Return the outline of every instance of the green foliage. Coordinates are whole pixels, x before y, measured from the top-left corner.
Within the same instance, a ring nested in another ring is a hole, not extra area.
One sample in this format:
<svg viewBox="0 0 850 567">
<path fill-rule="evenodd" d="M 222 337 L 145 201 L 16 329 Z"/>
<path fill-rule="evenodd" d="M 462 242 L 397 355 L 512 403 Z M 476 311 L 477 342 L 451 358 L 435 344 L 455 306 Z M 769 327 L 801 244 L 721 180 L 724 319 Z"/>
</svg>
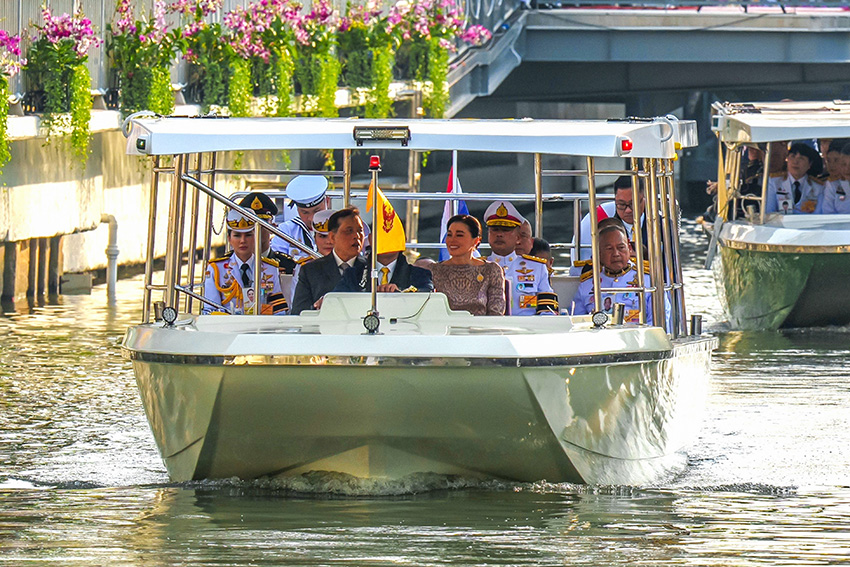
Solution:
<svg viewBox="0 0 850 567">
<path fill-rule="evenodd" d="M 7 138 L 7 132 L 8 104 L 0 104 L 0 175 L 2 175 L 4 166 L 11 160 L 10 142 Z M 10 94 L 8 80 L 4 75 L 0 74 L 0 101 L 7 101 Z"/>
<path fill-rule="evenodd" d="M 30 47 L 27 58 L 28 62 L 26 68 L 30 84 L 36 88 L 40 87 L 45 92 L 45 102 L 43 125 L 47 133 L 47 144 L 56 136 L 63 136 L 69 133 L 72 154 L 83 167 L 88 157 L 88 148 L 91 135 L 89 126 L 92 108 L 91 85 L 91 78 L 85 63 L 87 56 L 80 54 L 78 44 L 73 40 L 67 38 L 52 42 L 46 35 L 41 35 Z"/>
<path fill-rule="evenodd" d="M 81 64 L 72 68 L 70 87 L 71 142 L 72 152 L 81 165 L 85 165 L 88 156 L 91 134 L 89 125 L 92 107 L 91 86 L 91 79 L 88 69 L 85 65 Z"/>
<path fill-rule="evenodd" d="M 354 22 L 345 32 L 339 34 L 339 52 L 342 65 L 342 77 L 345 85 L 354 88 L 372 87 L 372 57 L 369 47 L 368 27 L 363 22 Z"/>
<path fill-rule="evenodd" d="M 229 84 L 228 104 L 230 115 L 236 117 L 246 117 L 251 115 L 251 101 L 253 92 L 253 88 L 251 78 L 251 63 L 247 59 L 235 58 L 232 62 L 230 79 Z"/>
<path fill-rule="evenodd" d="M 168 33 L 166 23 L 153 12 L 145 18 L 134 20 L 132 5 L 124 0 L 119 0 L 116 9 L 116 22 L 107 25 L 106 50 L 110 63 L 118 78 L 121 111 L 124 116 L 142 110 L 148 110 L 165 115 L 172 113 L 174 106 L 169 70 L 175 54 L 175 35 Z"/>
<path fill-rule="evenodd" d="M 155 67 L 151 70 L 151 77 L 150 90 L 148 96 L 148 109 L 160 115 L 169 115 L 173 113 L 174 109 L 174 95 L 172 90 L 171 77 L 168 67 L 159 66 Z"/>
<path fill-rule="evenodd" d="M 389 89 L 392 78 L 393 68 L 395 60 L 395 54 L 390 43 L 372 50 L 373 55 L 371 81 L 371 90 L 368 104 L 366 110 L 366 118 L 386 118 L 390 116 L 392 111 L 392 101 L 389 95 Z"/>
<path fill-rule="evenodd" d="M 443 118 L 449 102 L 449 92 L 447 83 L 449 56 L 448 49 L 442 46 L 437 38 L 433 38 L 429 41 L 428 62 L 428 78 L 431 83 L 431 88 L 425 92 L 424 107 L 429 116 L 433 118 Z"/>
<path fill-rule="evenodd" d="M 291 116 L 291 109 L 293 101 L 293 86 L 294 60 L 292 54 L 287 50 L 283 50 L 278 56 L 275 62 L 277 105 L 273 116 L 284 117 Z"/>
<path fill-rule="evenodd" d="M 341 68 L 340 60 L 331 52 L 326 52 L 321 54 L 317 57 L 318 69 L 318 81 L 316 86 L 318 99 L 317 104 L 317 110 L 318 116 L 325 117 L 336 117 L 339 115 L 335 102 L 336 93 L 338 85 Z"/>
</svg>

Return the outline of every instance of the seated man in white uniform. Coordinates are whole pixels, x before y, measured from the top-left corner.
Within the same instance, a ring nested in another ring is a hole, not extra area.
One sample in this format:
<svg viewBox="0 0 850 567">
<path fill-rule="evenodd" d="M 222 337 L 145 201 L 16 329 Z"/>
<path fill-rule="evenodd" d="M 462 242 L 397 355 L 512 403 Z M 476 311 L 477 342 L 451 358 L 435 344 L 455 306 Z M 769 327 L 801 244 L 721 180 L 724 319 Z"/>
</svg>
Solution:
<svg viewBox="0 0 850 567">
<path fill-rule="evenodd" d="M 286 315 L 289 307 L 281 290 L 277 261 L 262 257 L 259 291 L 261 296 L 257 299 L 254 294 L 255 263 L 254 258 L 254 221 L 245 218 L 238 211 L 230 210 L 227 216 L 227 235 L 232 251 L 222 257 L 211 260 L 206 268 L 203 296 L 225 307 L 233 314 L 263 314 Z M 217 308 L 204 302 L 201 314 L 222 313 Z"/>
<path fill-rule="evenodd" d="M 815 177 L 820 174 L 822 167 L 822 160 L 820 156 L 812 147 L 799 141 L 791 145 L 786 158 L 787 171 L 771 174 L 766 195 L 765 212 L 770 213 L 778 212 L 782 214 L 802 214 L 821 213 L 824 188 L 823 182 Z"/>
<path fill-rule="evenodd" d="M 849 143 L 840 148 L 840 153 L 836 159 L 836 164 L 830 163 L 830 179 L 826 184 L 822 207 L 823 214 L 850 214 L 850 170 L 850 143 Z M 829 151 L 832 152 L 832 144 Z"/>
<path fill-rule="evenodd" d="M 607 218 L 616 218 L 621 221 L 627 232 L 630 241 L 634 241 L 634 208 L 631 176 L 619 176 L 614 184 L 614 200 L 606 202 L 597 206 L 597 222 Z M 577 265 L 574 263 L 591 258 L 591 236 L 590 215 L 586 214 L 580 222 L 580 243 L 582 247 L 576 257 L 575 251 L 571 252 L 571 264 L 569 275 L 578 277 L 582 272 L 582 264 Z M 642 186 L 639 190 L 639 202 L 637 207 L 640 211 L 641 233 L 641 239 L 645 246 L 647 239 L 646 220 L 644 212 L 646 203 Z"/>
<path fill-rule="evenodd" d="M 621 224 L 606 222 L 599 229 L 599 256 L 601 265 L 600 282 L 601 288 L 615 288 L 638 287 L 638 274 L 631 255 L 631 250 L 625 229 Z M 613 304 L 620 303 L 624 305 L 624 323 L 638 323 L 640 311 L 640 293 L 622 292 L 620 293 L 601 293 L 602 310 L 608 313 L 613 312 Z M 573 300 L 573 315 L 591 314 L 595 309 L 594 302 L 592 265 L 587 264 Z M 651 294 L 646 292 L 645 306 L 648 324 L 653 325 Z M 650 287 L 650 279 L 648 274 L 642 273 L 643 287 Z"/>
<path fill-rule="evenodd" d="M 493 252 L 486 260 L 502 265 L 505 272 L 506 285 L 510 287 L 509 315 L 534 315 L 538 313 L 558 314 L 557 296 L 554 292 L 549 281 L 548 265 L 545 260 L 526 254 L 517 254 L 516 249 L 520 241 L 520 228 L 525 220 L 509 201 L 496 201 L 490 205 L 485 213 L 485 222 L 488 228 L 488 240 Z"/>
<path fill-rule="evenodd" d="M 279 227 L 282 232 L 302 243 L 311 250 L 318 251 L 312 224 L 313 217 L 317 212 L 330 208 L 326 192 L 328 185 L 327 179 L 322 176 L 299 175 L 293 178 L 286 187 L 286 195 L 290 202 L 290 207 L 295 206 L 297 211 L 297 216 L 280 224 Z M 271 246 L 274 251 L 285 253 L 297 260 L 308 255 L 296 247 L 276 235 L 272 240 Z"/>
</svg>

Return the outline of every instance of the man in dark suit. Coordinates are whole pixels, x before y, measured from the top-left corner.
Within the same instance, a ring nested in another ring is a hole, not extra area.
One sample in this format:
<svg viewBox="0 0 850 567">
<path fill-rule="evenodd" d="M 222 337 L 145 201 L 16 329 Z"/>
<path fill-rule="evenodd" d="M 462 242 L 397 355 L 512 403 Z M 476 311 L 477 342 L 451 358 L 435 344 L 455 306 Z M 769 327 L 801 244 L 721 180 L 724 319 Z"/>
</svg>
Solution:
<svg viewBox="0 0 850 567">
<path fill-rule="evenodd" d="M 377 257 L 378 282 L 377 291 L 382 292 L 416 291 L 421 292 L 430 292 L 434 290 L 430 271 L 422 268 L 410 265 L 403 254 L 398 252 L 379 253 Z M 334 292 L 363 292 L 371 290 L 368 266 L 355 266 L 345 271 L 340 281 L 335 288 Z"/>
<path fill-rule="evenodd" d="M 308 262 L 301 267 L 290 313 L 296 316 L 305 310 L 320 308 L 323 296 L 335 288 L 345 270 L 356 265 L 365 270 L 366 262 L 359 255 L 363 247 L 364 237 L 364 227 L 357 208 L 348 207 L 334 213 L 328 221 L 328 228 L 334 244 L 331 254 Z"/>
</svg>

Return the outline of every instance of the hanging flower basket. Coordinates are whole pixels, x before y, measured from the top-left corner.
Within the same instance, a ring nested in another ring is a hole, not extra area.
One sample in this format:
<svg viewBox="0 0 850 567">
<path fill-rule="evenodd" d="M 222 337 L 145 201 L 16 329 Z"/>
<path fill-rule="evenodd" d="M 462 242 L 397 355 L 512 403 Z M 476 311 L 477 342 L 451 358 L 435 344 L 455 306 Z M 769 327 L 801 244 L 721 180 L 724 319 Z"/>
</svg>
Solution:
<svg viewBox="0 0 850 567">
<path fill-rule="evenodd" d="M 73 16 L 66 13 L 55 18 L 48 7 L 42 10 L 43 26 L 34 26 L 37 32 L 28 51 L 26 68 L 28 81 L 33 90 L 44 90 L 43 124 L 49 142 L 56 136 L 69 137 L 73 155 L 82 166 L 87 160 L 91 135 L 89 128 L 92 107 L 91 88 L 91 78 L 86 64 L 90 48 L 99 46 L 102 42 L 95 34 L 90 20 L 79 11 Z"/>
</svg>

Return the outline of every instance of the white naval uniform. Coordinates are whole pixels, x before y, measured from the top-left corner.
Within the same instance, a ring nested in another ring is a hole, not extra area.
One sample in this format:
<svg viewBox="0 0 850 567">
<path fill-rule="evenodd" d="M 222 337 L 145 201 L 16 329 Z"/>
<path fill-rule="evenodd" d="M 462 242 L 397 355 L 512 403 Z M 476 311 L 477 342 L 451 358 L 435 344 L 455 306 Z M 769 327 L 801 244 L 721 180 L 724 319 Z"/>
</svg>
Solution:
<svg viewBox="0 0 850 567">
<path fill-rule="evenodd" d="M 247 275 L 253 284 L 253 255 L 247 262 L 243 262 L 232 252 L 227 256 L 211 260 L 206 270 L 204 284 L 204 297 L 229 308 L 233 314 L 242 314 L 248 311 L 254 313 L 253 307 L 244 305 L 247 289 L 243 289 L 241 267 L 243 263 L 248 265 Z M 278 267 L 276 261 L 263 257 L 262 272 L 260 285 L 261 295 L 261 303 L 277 308 L 282 297 Z M 209 314 L 219 311 L 211 305 L 203 303 L 202 314 Z M 274 312 L 275 316 L 286 314 L 285 308 Z M 285 298 L 282 303 L 285 307 Z"/>
<path fill-rule="evenodd" d="M 299 218 L 293 218 L 281 224 L 278 228 L 285 234 L 300 242 L 304 243 L 307 247 L 315 251 L 317 250 L 313 231 Z M 271 247 L 273 250 L 287 254 L 296 260 L 308 255 L 282 238 L 276 235 L 274 235 L 271 241 Z"/>
<path fill-rule="evenodd" d="M 825 188 L 822 206 L 822 213 L 827 214 L 850 214 L 850 181 L 836 179 L 828 181 Z"/>
<path fill-rule="evenodd" d="M 493 253 L 486 258 L 487 261 L 499 264 L 504 270 L 508 268 L 511 264 L 519 256 L 515 252 L 511 252 L 510 254 L 503 256 Z"/>
<path fill-rule="evenodd" d="M 620 303 L 624 304 L 624 323 L 638 323 L 640 310 L 640 294 L 636 292 L 610 293 L 600 293 L 602 310 L 607 313 L 612 313 L 614 303 Z M 577 315 L 591 314 L 594 310 L 594 300 L 592 271 L 587 271 L 583 275 L 573 300 L 574 306 L 572 314 Z M 600 275 L 601 288 L 636 287 L 637 277 L 634 264 L 630 262 L 629 269 L 625 274 L 615 277 L 606 275 L 604 269 Z M 647 324 L 652 325 L 653 319 L 652 315 L 651 294 L 647 292 L 645 302 Z M 644 287 L 651 287 L 650 278 L 648 274 L 644 274 Z M 611 299 L 610 304 L 606 307 L 606 298 Z"/>
<path fill-rule="evenodd" d="M 801 179 L 795 180 L 789 173 L 773 174 L 769 179 L 765 207 L 765 213 L 778 212 L 784 214 L 821 213 L 824 190 L 823 183 L 810 176 L 805 176 Z M 795 202 L 795 194 L 793 182 L 799 180 L 801 196 L 799 201 Z"/>
<path fill-rule="evenodd" d="M 554 292 L 549 280 L 548 266 L 545 260 L 529 255 L 523 255 L 515 258 L 505 270 L 505 278 L 510 282 L 511 290 L 511 315 L 535 315 L 537 304 L 537 292 Z"/>
<path fill-rule="evenodd" d="M 571 266 L 569 272 L 569 276 L 579 276 L 582 270 L 582 266 L 576 266 L 575 262 L 581 260 L 587 260 L 592 257 L 590 216 L 588 212 L 582 219 L 580 225 L 580 243 L 582 247 L 579 251 L 577 258 L 574 249 L 571 249 Z M 598 213 L 598 221 L 608 218 L 612 218 L 617 216 L 616 204 L 615 201 L 607 201 L 597 207 Z M 628 235 L 630 241 L 634 241 L 633 225 L 626 222 L 620 219 Z M 641 215 L 641 223 L 644 219 L 644 215 Z M 575 244 L 575 236 L 571 242 Z M 645 230 L 645 223 L 641 225 Z"/>
</svg>

